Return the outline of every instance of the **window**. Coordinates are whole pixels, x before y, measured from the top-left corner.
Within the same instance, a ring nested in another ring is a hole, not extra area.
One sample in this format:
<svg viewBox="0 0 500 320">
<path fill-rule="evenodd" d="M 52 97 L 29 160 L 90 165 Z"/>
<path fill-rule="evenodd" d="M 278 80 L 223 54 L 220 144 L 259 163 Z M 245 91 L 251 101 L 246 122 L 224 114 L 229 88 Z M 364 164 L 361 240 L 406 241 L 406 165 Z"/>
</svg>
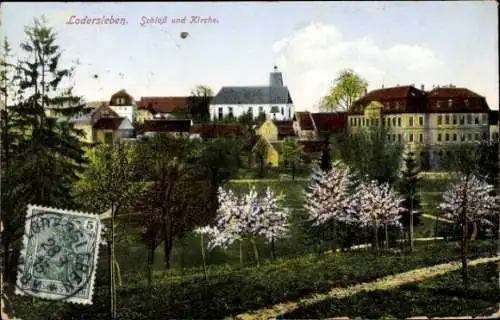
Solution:
<svg viewBox="0 0 500 320">
<path fill-rule="evenodd" d="M 454 100 L 450 99 L 448 101 L 448 107 L 452 107 L 453 101 Z"/>
<path fill-rule="evenodd" d="M 284 109 L 285 108 L 281 107 L 281 114 L 283 117 L 284 113 Z"/>
<path fill-rule="evenodd" d="M 375 126 L 375 120 L 377 119 L 371 119 L 371 126 Z"/>
<path fill-rule="evenodd" d="M 465 99 L 464 102 L 465 106 L 468 107 L 469 107 L 469 103 L 468 99 Z"/>
<path fill-rule="evenodd" d="M 248 114 L 252 115 L 253 117 L 253 108 L 252 107 L 248 107 Z"/>
<path fill-rule="evenodd" d="M 474 119 L 474 123 L 477 124 L 479 124 L 479 118 L 476 116 Z"/>
<path fill-rule="evenodd" d="M 476 133 L 475 136 L 475 140 L 478 141 L 480 140 L 480 136 L 479 133 Z"/>
<path fill-rule="evenodd" d="M 494 133 L 493 134 L 493 140 L 498 140 L 499 136 L 500 135 L 496 132 Z"/>
<path fill-rule="evenodd" d="M 392 141 L 395 142 L 396 140 L 396 134 L 393 134 L 392 137 Z"/>
<path fill-rule="evenodd" d="M 467 140 L 471 141 L 472 139 L 472 135 L 470 132 L 467 136 Z"/>
<path fill-rule="evenodd" d="M 423 116 L 420 116 L 419 119 L 419 126 L 423 126 Z"/>
<path fill-rule="evenodd" d="M 362 126 L 365 126 L 365 119 L 363 116 L 362 121 Z"/>
<path fill-rule="evenodd" d="M 221 120 L 223 119 L 223 109 L 224 108 L 220 107 L 218 109 L 218 119 Z"/>
<path fill-rule="evenodd" d="M 437 136 L 437 140 L 439 143 L 442 139 L 442 136 L 440 132 Z"/>
<path fill-rule="evenodd" d="M 400 105 L 399 101 L 396 101 L 395 104 L 396 109 L 399 109 Z"/>
<path fill-rule="evenodd" d="M 412 133 L 410 134 L 409 135 L 409 142 L 413 142 L 413 133 Z"/>
<path fill-rule="evenodd" d="M 375 119 L 375 126 L 379 126 L 379 119 Z"/>
<path fill-rule="evenodd" d="M 466 136 L 464 135 L 466 134 L 462 134 L 461 137 L 461 141 L 465 141 Z"/>
<path fill-rule="evenodd" d="M 398 142 L 402 142 L 402 134 L 398 134 Z"/>
<path fill-rule="evenodd" d="M 391 127 L 391 118 L 388 118 L 387 121 L 387 126 L 390 127 Z"/>
<path fill-rule="evenodd" d="M 442 125 L 442 117 L 440 114 L 437 119 L 437 123 L 438 125 Z"/>
<path fill-rule="evenodd" d="M 440 101 L 436 101 L 436 108 L 438 108 L 438 110 L 441 106 L 441 105 Z"/>
<path fill-rule="evenodd" d="M 288 110 L 288 118 L 291 119 L 291 107 L 289 107 Z"/>
<path fill-rule="evenodd" d="M 472 117 L 469 113 L 467 116 L 467 122 L 468 124 L 472 124 Z"/>
<path fill-rule="evenodd" d="M 392 124 L 395 128 L 396 124 L 396 120 L 395 116 L 392 120 Z"/>
<path fill-rule="evenodd" d="M 234 117 L 233 112 L 233 107 L 228 107 L 228 116 L 230 117 Z"/>
<path fill-rule="evenodd" d="M 107 144 L 113 144 L 113 133 L 111 132 L 105 132 L 104 135 L 104 142 Z"/>
<path fill-rule="evenodd" d="M 382 126 L 385 126 L 386 124 L 386 119 L 384 118 L 382 118 Z"/>
<path fill-rule="evenodd" d="M 410 117 L 409 120 L 409 126 L 412 127 L 413 127 L 413 117 Z"/>
<path fill-rule="evenodd" d="M 445 141 L 449 141 L 450 139 L 450 137 L 448 133 L 446 133 L 445 136 Z"/>
<path fill-rule="evenodd" d="M 401 119 L 402 118 L 398 117 L 398 127 L 401 127 Z"/>
<path fill-rule="evenodd" d="M 483 132 L 483 140 L 487 140 L 488 138 L 488 134 L 485 132 Z"/>
<path fill-rule="evenodd" d="M 387 140 L 390 141 L 391 139 L 391 135 L 389 134 L 387 134 Z"/>
<path fill-rule="evenodd" d="M 447 126 L 450 122 L 449 115 L 446 115 L 445 118 L 445 123 Z"/>
<path fill-rule="evenodd" d="M 457 116 L 455 115 L 453 115 L 453 125 L 456 125 L 457 123 Z"/>
<path fill-rule="evenodd" d="M 459 123 L 460 125 L 464 125 L 465 123 L 465 119 L 463 115 L 461 117 L 460 115 Z"/>
<path fill-rule="evenodd" d="M 423 135 L 421 132 L 419 135 L 419 142 L 423 142 Z"/>
<path fill-rule="evenodd" d="M 453 141 L 457 141 L 457 134 L 455 133 L 451 136 L 453 137 Z"/>
<path fill-rule="evenodd" d="M 487 124 L 488 123 L 488 119 L 486 114 L 483 114 L 483 118 L 482 116 L 483 120 L 483 124 Z"/>
<path fill-rule="evenodd" d="M 258 111 L 259 109 L 259 114 L 263 113 L 263 107 L 261 106 L 259 106 L 259 107 Z"/>
</svg>

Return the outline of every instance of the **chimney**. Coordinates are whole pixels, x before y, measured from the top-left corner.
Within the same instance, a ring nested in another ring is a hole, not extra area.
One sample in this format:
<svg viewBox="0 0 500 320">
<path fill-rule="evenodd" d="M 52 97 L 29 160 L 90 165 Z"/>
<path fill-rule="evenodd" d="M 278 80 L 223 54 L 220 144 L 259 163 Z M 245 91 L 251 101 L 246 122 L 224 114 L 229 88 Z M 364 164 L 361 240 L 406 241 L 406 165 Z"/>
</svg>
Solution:
<svg viewBox="0 0 500 320">
<path fill-rule="evenodd" d="M 381 88 L 383 89 L 384 88 L 384 84 L 382 84 Z"/>
<path fill-rule="evenodd" d="M 424 84 L 421 84 L 421 91 L 425 91 L 425 89 Z"/>
</svg>

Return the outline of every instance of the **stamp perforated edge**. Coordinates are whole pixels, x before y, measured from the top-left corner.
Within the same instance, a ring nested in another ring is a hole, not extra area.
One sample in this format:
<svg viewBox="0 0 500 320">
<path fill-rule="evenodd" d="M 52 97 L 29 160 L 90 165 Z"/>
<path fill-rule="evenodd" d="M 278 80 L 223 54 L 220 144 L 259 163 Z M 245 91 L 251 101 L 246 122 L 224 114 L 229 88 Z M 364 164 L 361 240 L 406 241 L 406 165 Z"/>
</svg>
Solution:
<svg viewBox="0 0 500 320">
<path fill-rule="evenodd" d="M 100 219 L 98 214 L 94 214 L 80 211 L 61 209 L 53 207 L 28 204 L 25 225 L 25 230 L 23 235 L 22 248 L 20 252 L 20 257 L 25 257 L 28 241 L 28 236 L 31 226 L 29 222 L 33 213 L 33 209 L 45 210 L 56 213 L 67 214 L 75 216 L 86 217 L 95 219 L 99 223 L 99 227 L 97 231 L 96 248 L 94 256 L 94 267 L 89 280 L 89 289 L 90 293 L 88 299 L 73 297 L 66 299 L 62 299 L 61 301 L 87 305 L 92 304 L 92 301 L 94 293 L 94 287 L 97 270 L 97 266 L 99 255 L 99 247 L 101 244 L 101 235 L 104 229 L 104 226 Z M 26 296 L 26 294 L 22 291 L 17 288 L 21 287 L 20 278 L 22 274 L 20 270 L 18 270 L 16 285 L 15 294 Z M 35 296 L 46 300 L 55 301 L 47 297 L 39 296 Z"/>
</svg>

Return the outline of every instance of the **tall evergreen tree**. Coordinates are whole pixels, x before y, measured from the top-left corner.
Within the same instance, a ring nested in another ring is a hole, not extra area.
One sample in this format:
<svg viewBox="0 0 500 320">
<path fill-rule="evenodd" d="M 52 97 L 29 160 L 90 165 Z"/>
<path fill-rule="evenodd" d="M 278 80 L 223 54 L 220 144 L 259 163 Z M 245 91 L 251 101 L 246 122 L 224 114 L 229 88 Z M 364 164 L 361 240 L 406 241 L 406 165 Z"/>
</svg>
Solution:
<svg viewBox="0 0 500 320">
<path fill-rule="evenodd" d="M 421 204 L 421 200 L 417 191 L 421 179 L 418 176 L 420 169 L 417 164 L 413 153 L 408 153 L 404 159 L 405 166 L 402 172 L 402 176 L 400 184 L 400 192 L 403 196 L 404 200 L 402 204 L 407 211 L 401 213 L 400 221 L 407 233 L 408 240 L 410 245 L 410 250 L 413 250 L 413 230 L 414 226 L 421 224 L 420 214 L 419 209 Z"/>
<path fill-rule="evenodd" d="M 46 25 L 46 21 L 35 20 L 34 24 L 25 28 L 26 40 L 20 46 L 25 56 L 17 63 L 3 61 L 4 71 L 10 70 L 12 75 L 5 74 L 4 88 L 2 88 L 3 101 L 11 106 L 2 110 L 2 161 L 6 160 L 8 164 L 5 168 L 7 181 L 2 177 L 2 213 L 5 223 L 4 227 L 7 232 L 2 233 L 2 242 L 5 247 L 17 248 L 22 231 L 24 212 L 28 203 L 58 207 L 75 207 L 69 192 L 77 178 L 77 173 L 85 163 L 83 146 L 78 137 L 84 133 L 73 128 L 65 119 L 80 111 L 83 106 L 80 98 L 72 96 L 72 88 L 62 88 L 65 79 L 71 77 L 73 69 L 59 68 L 62 52 L 57 44 L 55 31 Z M 6 259 L 8 265 L 6 271 L 15 265 L 15 252 L 13 258 Z M 50 106 L 55 110 L 51 117 L 46 112 Z M 15 92 L 16 96 L 8 96 L 9 92 Z M 60 116 L 65 118 L 55 118 Z"/>
</svg>

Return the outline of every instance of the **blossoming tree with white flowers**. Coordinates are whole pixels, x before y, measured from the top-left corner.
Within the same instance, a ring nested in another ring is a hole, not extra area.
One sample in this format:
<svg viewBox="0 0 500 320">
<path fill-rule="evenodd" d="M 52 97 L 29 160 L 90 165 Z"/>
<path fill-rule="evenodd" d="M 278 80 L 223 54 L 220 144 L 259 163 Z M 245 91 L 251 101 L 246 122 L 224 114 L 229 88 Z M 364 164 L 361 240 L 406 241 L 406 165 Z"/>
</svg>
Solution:
<svg viewBox="0 0 500 320">
<path fill-rule="evenodd" d="M 335 233 L 338 222 L 347 225 L 357 224 L 357 219 L 356 214 L 351 205 L 351 191 L 353 183 L 353 177 L 350 173 L 349 168 L 340 162 L 335 162 L 329 172 L 317 173 L 312 177 L 310 186 L 305 196 L 305 203 L 304 207 L 307 211 L 308 219 L 312 224 L 313 228 L 332 225 Z M 320 251 L 324 236 L 320 241 Z"/>
<path fill-rule="evenodd" d="M 500 203 L 498 195 L 492 195 L 494 188 L 481 179 L 474 175 L 469 175 L 463 174 L 457 183 L 451 186 L 450 189 L 443 194 L 443 201 L 439 207 L 443 210 L 446 217 L 455 221 L 462 229 L 461 249 L 462 263 L 462 270 L 463 282 L 466 288 L 468 284 L 467 260 L 468 252 L 468 224 L 473 223 L 473 232 L 470 240 L 474 240 L 477 234 L 478 223 L 491 223 L 485 218 L 497 214 L 500 208 Z"/>
<path fill-rule="evenodd" d="M 374 229 L 376 246 L 377 250 L 379 249 L 378 230 L 382 225 L 385 230 L 385 240 L 386 249 L 388 246 L 388 228 L 390 225 L 401 227 L 400 221 L 400 214 L 406 210 L 401 203 L 405 200 L 397 194 L 387 183 L 380 184 L 375 181 L 361 183 L 352 198 L 353 211 L 357 212 L 357 218 L 362 226 L 371 227 Z"/>
<path fill-rule="evenodd" d="M 256 237 L 262 237 L 273 244 L 275 240 L 287 236 L 289 224 L 288 219 L 289 215 L 287 209 L 281 207 L 282 196 L 276 196 L 268 186 L 263 195 L 259 195 L 254 186 L 251 186 L 248 192 L 241 195 L 236 195 L 232 190 L 219 189 L 219 209 L 214 228 L 208 228 L 197 230 L 202 234 L 209 234 L 209 249 L 216 247 L 227 247 L 236 241 L 240 241 L 240 263 L 242 263 L 242 241 L 249 240 L 252 244 L 258 267 L 260 264 L 259 253 L 255 241 Z"/>
</svg>

